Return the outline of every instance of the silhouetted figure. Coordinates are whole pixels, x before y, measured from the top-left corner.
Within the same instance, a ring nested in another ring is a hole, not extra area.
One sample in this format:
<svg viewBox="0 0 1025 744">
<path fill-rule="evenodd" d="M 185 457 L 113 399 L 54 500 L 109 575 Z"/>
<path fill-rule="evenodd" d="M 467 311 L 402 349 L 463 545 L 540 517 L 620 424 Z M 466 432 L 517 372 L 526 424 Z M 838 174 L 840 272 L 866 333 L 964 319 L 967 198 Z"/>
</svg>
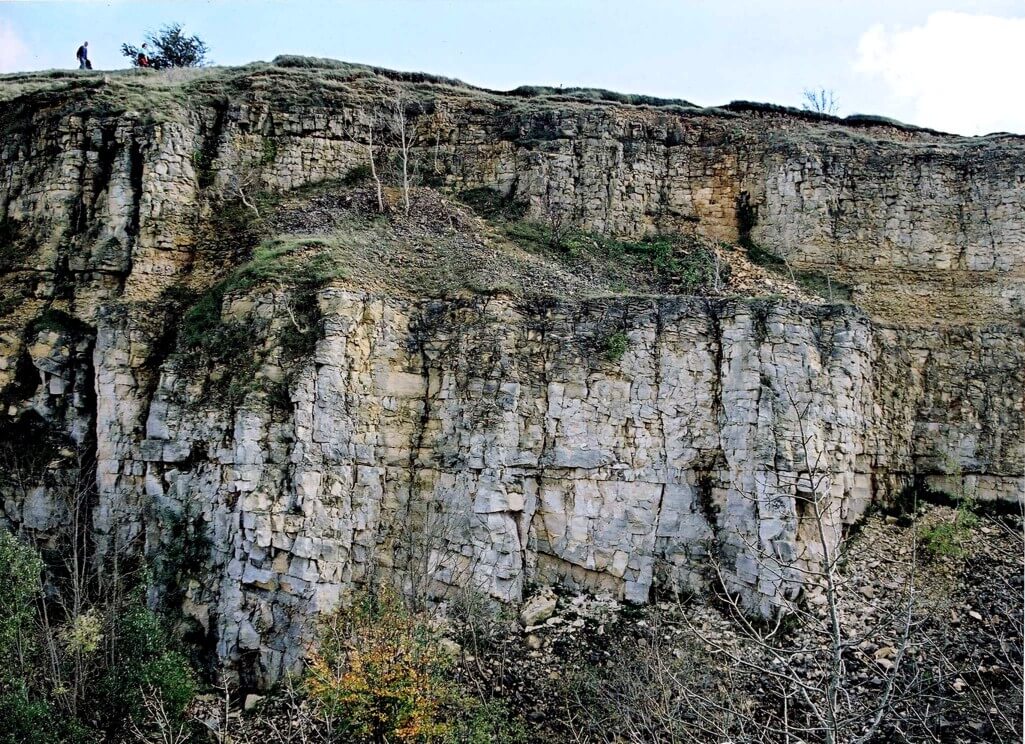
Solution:
<svg viewBox="0 0 1025 744">
<path fill-rule="evenodd" d="M 76 53 L 76 57 L 79 63 L 79 70 L 92 69 L 91 63 L 88 58 L 88 43 L 86 40 L 78 49 Z"/>
</svg>

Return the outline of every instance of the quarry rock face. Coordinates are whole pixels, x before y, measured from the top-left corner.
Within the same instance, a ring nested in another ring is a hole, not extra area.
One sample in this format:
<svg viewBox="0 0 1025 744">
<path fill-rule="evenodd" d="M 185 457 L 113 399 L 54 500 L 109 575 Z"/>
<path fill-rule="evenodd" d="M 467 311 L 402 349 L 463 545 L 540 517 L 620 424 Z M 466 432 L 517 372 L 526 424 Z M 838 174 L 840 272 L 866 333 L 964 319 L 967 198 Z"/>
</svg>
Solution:
<svg viewBox="0 0 1025 744">
<path fill-rule="evenodd" d="M 0 167 L 4 286 L 0 363 L 5 442 L 18 443 L 31 422 L 96 464 L 91 527 L 99 553 L 138 552 L 154 567 L 153 598 L 169 597 L 224 661 L 265 685 L 302 661 L 314 619 L 372 580 L 386 578 L 410 594 L 438 598 L 469 587 L 506 602 L 525 599 L 530 585 L 561 585 L 645 603 L 655 591 L 703 591 L 713 566 L 751 611 L 765 612 L 802 592 L 801 566 L 819 559 L 807 495 L 827 494 L 832 542 L 874 503 L 892 503 L 909 485 L 1009 502 L 1025 499 L 1025 333 L 1025 139 L 1009 135 L 969 139 L 878 123 L 841 123 L 769 110 L 671 110 L 554 98 L 522 100 L 471 89 L 357 76 L 325 91 L 295 70 L 244 70 L 224 96 L 186 88 L 159 112 L 95 106 L 102 90 L 62 96 L 29 93 L 6 101 Z M 223 196 L 238 185 L 242 164 L 255 187 L 279 193 L 342 177 L 367 159 L 360 133 L 383 117 L 401 84 L 422 100 L 416 157 L 444 192 L 491 187 L 543 219 L 555 215 L 597 232 L 629 237 L 669 231 L 763 246 L 798 271 L 813 269 L 850 288 L 852 305 L 770 298 L 674 296 L 533 297 L 508 295 L 412 296 L 349 277 L 315 289 L 316 332 L 301 354 L 288 358 L 279 341 L 298 322 L 289 288 L 261 286 L 225 294 L 215 316 L 256 330 L 242 356 L 247 373 L 221 396 L 209 392 L 230 369 L 195 361 L 179 336 L 173 293 L 207 291 L 246 251 L 218 228 Z M 26 486 L 5 489 L 2 515 L 9 526 L 45 539 L 65 517 L 49 473 L 83 470 L 73 457 L 56 452 Z"/>
</svg>

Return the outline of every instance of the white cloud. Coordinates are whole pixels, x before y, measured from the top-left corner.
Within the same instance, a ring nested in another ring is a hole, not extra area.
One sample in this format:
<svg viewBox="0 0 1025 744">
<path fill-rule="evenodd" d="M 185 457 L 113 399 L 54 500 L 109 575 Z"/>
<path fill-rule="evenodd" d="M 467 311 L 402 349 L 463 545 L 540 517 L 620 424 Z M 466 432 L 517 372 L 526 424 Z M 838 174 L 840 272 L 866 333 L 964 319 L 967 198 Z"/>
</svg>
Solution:
<svg viewBox="0 0 1025 744">
<path fill-rule="evenodd" d="M 0 19 L 0 72 L 11 72 L 18 71 L 24 68 L 28 61 L 28 48 L 18 35 L 13 26 L 7 21 Z"/>
<path fill-rule="evenodd" d="M 996 131 L 1025 132 L 1025 96 L 1021 96 L 1022 76 L 1025 72 L 1025 20 L 951 12 L 936 12 L 929 16 L 924 25 L 900 31 L 876 25 L 863 34 L 859 40 L 857 72 L 881 77 L 893 94 L 910 100 L 915 109 L 915 124 L 965 134 L 981 134 Z"/>
</svg>

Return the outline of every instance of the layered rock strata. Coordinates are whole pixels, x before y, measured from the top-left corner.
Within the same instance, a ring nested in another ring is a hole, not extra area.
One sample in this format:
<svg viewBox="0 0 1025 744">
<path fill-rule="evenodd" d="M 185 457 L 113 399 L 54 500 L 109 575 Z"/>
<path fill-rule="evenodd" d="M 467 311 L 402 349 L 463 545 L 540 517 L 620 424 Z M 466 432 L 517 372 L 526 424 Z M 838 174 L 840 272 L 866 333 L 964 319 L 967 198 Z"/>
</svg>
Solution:
<svg viewBox="0 0 1025 744">
<path fill-rule="evenodd" d="M 1025 141 L 1010 135 L 968 139 L 881 124 L 848 125 L 756 110 L 678 110 L 511 97 L 444 85 L 404 85 L 421 104 L 417 162 L 446 191 L 488 186 L 528 204 L 539 219 L 561 214 L 589 229 L 627 237 L 673 230 L 757 247 L 850 286 L 856 307 L 735 298 L 428 299 L 362 288 L 357 278 L 320 289 L 316 351 L 288 368 L 274 347 L 288 297 L 260 291 L 225 298 L 222 315 L 261 328 L 258 385 L 227 401 L 208 396 L 210 369 L 190 367 L 163 298 L 180 289 L 205 290 L 250 249 L 220 232 L 219 196 L 245 182 L 279 192 L 338 177 L 366 161 L 365 129 L 383 125 L 398 83 L 375 76 L 340 78 L 328 89 L 305 73 L 269 67 L 233 72 L 214 96 L 208 80 L 182 88 L 158 110 L 99 111 L 103 88 L 24 95 L 4 103 L 5 140 L 0 155 L 4 288 L 0 365 L 7 442 L 37 420 L 96 461 L 93 527 L 101 551 L 139 550 L 158 566 L 187 547 L 192 579 L 169 590 L 222 656 L 267 683 L 299 660 L 311 617 L 374 575 L 392 576 L 409 591 L 437 595 L 468 584 L 501 599 L 517 600 L 528 581 L 556 582 L 644 601 L 658 588 L 700 591 L 710 566 L 718 567 L 751 608 L 763 609 L 801 590 L 795 561 L 814 559 L 805 505 L 808 493 L 828 493 L 835 536 L 874 501 L 890 500 L 915 482 L 984 499 L 1021 500 L 1025 493 L 1023 292 L 1025 269 Z M 44 537 L 64 518 L 47 476 L 3 493 L 6 522 Z M 606 350 L 613 333 L 627 339 L 620 359 Z"/>
</svg>

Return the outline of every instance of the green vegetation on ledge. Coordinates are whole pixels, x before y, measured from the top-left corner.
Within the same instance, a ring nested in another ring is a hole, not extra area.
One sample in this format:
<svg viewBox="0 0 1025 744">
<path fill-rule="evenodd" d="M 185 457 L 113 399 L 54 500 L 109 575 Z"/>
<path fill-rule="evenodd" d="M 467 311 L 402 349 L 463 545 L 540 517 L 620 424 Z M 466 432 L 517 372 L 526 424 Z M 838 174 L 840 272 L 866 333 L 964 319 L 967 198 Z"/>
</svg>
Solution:
<svg viewBox="0 0 1025 744">
<path fill-rule="evenodd" d="M 299 363 L 311 350 L 317 336 L 316 290 L 330 281 L 347 276 L 344 265 L 334 253 L 335 243 L 323 238 L 282 237 L 265 241 L 255 249 L 251 258 L 198 298 L 184 314 L 181 325 L 179 339 L 186 363 L 191 367 L 212 365 L 217 368 L 211 379 L 214 383 L 209 392 L 218 392 L 237 404 L 253 389 L 256 375 L 266 356 L 263 341 L 270 329 L 256 319 L 240 320 L 224 317 L 226 299 L 241 296 L 261 287 L 276 289 L 276 302 L 290 319 L 281 325 L 276 345 L 281 350 L 281 362 L 287 368 Z"/>
<path fill-rule="evenodd" d="M 614 270 L 619 269 L 625 274 L 645 274 L 655 288 L 674 293 L 693 294 L 724 284 L 729 278 L 729 265 L 718 265 L 711 250 L 695 240 L 676 235 L 659 235 L 634 241 L 621 240 L 573 228 L 557 229 L 539 222 L 525 221 L 514 221 L 503 224 L 506 235 L 525 248 L 572 261 L 586 257 L 600 260 Z"/>
</svg>

